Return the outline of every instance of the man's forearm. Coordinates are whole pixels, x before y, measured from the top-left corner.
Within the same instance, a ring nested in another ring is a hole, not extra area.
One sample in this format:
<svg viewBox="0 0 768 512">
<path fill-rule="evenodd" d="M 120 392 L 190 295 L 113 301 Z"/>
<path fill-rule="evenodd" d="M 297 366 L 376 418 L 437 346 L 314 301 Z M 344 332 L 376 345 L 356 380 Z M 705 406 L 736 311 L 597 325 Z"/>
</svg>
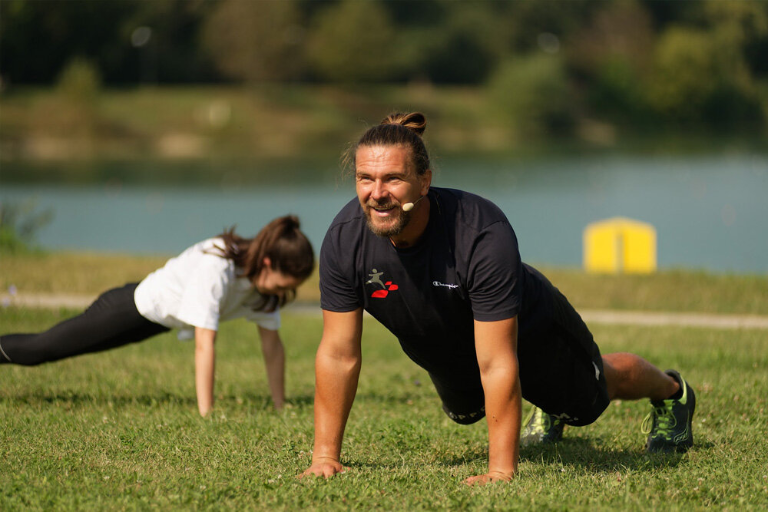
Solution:
<svg viewBox="0 0 768 512">
<path fill-rule="evenodd" d="M 466 481 L 470 484 L 483 483 L 499 479 L 508 480 L 516 473 L 518 465 L 520 429 L 521 421 L 521 391 L 519 379 L 519 365 L 516 353 L 517 343 L 517 317 L 504 320 L 491 322 L 475 321 L 475 337 L 476 351 L 485 398 L 485 405 L 489 439 L 489 465 L 487 474 L 472 477 Z"/>
<path fill-rule="evenodd" d="M 509 477 L 513 476 L 517 472 L 519 453 L 519 443 L 522 408 L 519 380 L 515 372 L 515 376 L 501 375 L 496 378 L 490 376 L 484 379 L 484 388 L 489 389 L 486 393 L 486 413 L 489 437 L 489 459 L 488 474 Z"/>
<path fill-rule="evenodd" d="M 360 358 L 339 358 L 327 356 L 319 353 L 316 359 L 315 429 L 315 438 L 313 456 L 313 460 L 318 462 L 324 459 L 339 461 L 343 436 L 346 424 L 356 392 L 360 368 Z"/>
</svg>

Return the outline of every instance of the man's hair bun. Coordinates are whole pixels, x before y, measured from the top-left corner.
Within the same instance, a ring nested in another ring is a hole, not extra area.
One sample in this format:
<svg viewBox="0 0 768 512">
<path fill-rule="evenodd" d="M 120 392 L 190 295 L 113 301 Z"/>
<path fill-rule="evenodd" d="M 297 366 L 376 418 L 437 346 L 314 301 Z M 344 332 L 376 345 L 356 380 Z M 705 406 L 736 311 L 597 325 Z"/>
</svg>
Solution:
<svg viewBox="0 0 768 512">
<path fill-rule="evenodd" d="M 380 122 L 381 125 L 400 125 L 410 129 L 420 136 L 423 134 L 426 128 L 426 120 L 425 115 L 419 112 L 405 113 L 394 112 L 390 114 Z"/>
</svg>

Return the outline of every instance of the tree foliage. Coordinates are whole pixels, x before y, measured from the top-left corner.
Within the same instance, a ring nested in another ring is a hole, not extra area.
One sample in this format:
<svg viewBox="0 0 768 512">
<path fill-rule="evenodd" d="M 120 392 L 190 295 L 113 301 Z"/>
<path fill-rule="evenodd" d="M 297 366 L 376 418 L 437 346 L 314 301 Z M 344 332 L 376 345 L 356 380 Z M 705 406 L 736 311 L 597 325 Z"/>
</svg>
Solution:
<svg viewBox="0 0 768 512">
<path fill-rule="evenodd" d="M 749 126 L 765 121 L 768 105 L 768 2 L 705 0 L 698 2 L 661 2 L 653 0 L 547 0 L 525 1 L 474 0 L 468 3 L 452 0 L 173 0 L 48 1 L 2 0 L 0 4 L 0 76 L 3 84 L 53 84 L 76 58 L 89 62 L 106 86 L 197 82 L 274 83 L 316 82 L 333 84 L 425 82 L 458 85 L 487 85 L 491 91 L 513 75 L 521 80 L 520 90 L 548 76 L 551 84 L 557 81 L 564 98 L 551 98 L 565 120 L 574 113 L 618 124 L 667 122 L 727 127 L 746 122 Z M 557 59 L 535 58 L 542 52 Z M 137 44 L 136 33 L 147 35 Z M 531 109 L 551 109 L 546 104 Z"/>
<path fill-rule="evenodd" d="M 203 38 L 206 47 L 217 67 L 227 77 L 252 83 L 265 81 L 269 82 L 290 81 L 300 78 L 304 67 L 302 45 L 305 35 L 300 12 L 292 0 L 272 1 L 256 1 L 226 0 L 219 3 L 204 25 Z"/>
<path fill-rule="evenodd" d="M 444 22 L 429 32 L 429 38 L 423 48 L 425 58 L 418 69 L 414 69 L 413 74 L 421 72 L 434 82 L 458 84 L 463 83 L 479 84 L 485 81 L 504 55 L 509 43 L 508 32 L 490 3 L 470 3 L 453 2 L 447 5 Z"/>
<path fill-rule="evenodd" d="M 489 96 L 494 111 L 510 119 L 520 138 L 529 139 L 544 135 L 555 135 L 569 132 L 573 123 L 573 112 L 569 102 L 570 93 L 568 80 L 562 61 L 559 57 L 542 53 L 537 53 L 510 60 L 502 64 L 490 81 Z"/>
<path fill-rule="evenodd" d="M 397 73 L 399 41 L 388 13 L 379 2 L 352 0 L 342 0 L 341 2 L 327 7 L 317 15 L 312 26 L 307 48 L 309 62 L 313 70 L 323 79 L 340 83 L 373 82 L 385 81 Z"/>
</svg>

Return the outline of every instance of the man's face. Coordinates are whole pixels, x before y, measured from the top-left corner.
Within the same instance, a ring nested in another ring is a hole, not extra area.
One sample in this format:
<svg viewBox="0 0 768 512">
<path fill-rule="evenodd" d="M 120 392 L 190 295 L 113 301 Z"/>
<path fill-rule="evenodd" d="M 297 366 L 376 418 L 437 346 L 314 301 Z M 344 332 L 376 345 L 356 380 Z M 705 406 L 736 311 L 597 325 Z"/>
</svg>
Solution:
<svg viewBox="0 0 768 512">
<path fill-rule="evenodd" d="M 418 177 L 412 167 L 410 149 L 399 146 L 361 146 L 356 152 L 356 190 L 360 203 L 367 218 L 368 226 L 374 234 L 384 237 L 391 237 L 399 235 L 411 219 L 412 212 L 403 212 L 402 204 L 416 201 L 428 191 L 428 183 L 425 187 L 425 180 Z"/>
</svg>

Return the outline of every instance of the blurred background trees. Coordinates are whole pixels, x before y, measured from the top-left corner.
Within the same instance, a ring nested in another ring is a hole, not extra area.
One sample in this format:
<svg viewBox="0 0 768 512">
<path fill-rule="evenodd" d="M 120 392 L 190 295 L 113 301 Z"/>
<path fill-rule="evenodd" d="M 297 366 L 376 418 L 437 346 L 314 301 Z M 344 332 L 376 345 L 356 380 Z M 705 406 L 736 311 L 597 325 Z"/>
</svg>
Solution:
<svg viewBox="0 0 768 512">
<path fill-rule="evenodd" d="M 650 0 L 495 1 L 409 0 L 287 0 L 273 1 L 227 0 L 94 0 L 46 1 L 4 0 L 0 1 L 0 80 L 6 95 L 21 87 L 58 85 L 62 93 L 74 98 L 97 94 L 97 88 L 202 84 L 363 86 L 372 84 L 476 87 L 485 95 L 487 112 L 509 117 L 510 129 L 522 137 L 566 135 L 591 122 L 608 124 L 618 129 L 649 130 L 657 127 L 764 130 L 768 119 L 768 1 L 738 1 L 662 2 Z"/>
<path fill-rule="evenodd" d="M 209 57 L 224 79 L 248 83 L 293 81 L 301 78 L 306 66 L 303 44 L 305 35 L 303 15 L 294 1 L 259 1 L 225 0 L 217 3 L 209 12 L 200 12 L 201 16 L 205 15 L 200 42 L 200 51 Z"/>
</svg>

